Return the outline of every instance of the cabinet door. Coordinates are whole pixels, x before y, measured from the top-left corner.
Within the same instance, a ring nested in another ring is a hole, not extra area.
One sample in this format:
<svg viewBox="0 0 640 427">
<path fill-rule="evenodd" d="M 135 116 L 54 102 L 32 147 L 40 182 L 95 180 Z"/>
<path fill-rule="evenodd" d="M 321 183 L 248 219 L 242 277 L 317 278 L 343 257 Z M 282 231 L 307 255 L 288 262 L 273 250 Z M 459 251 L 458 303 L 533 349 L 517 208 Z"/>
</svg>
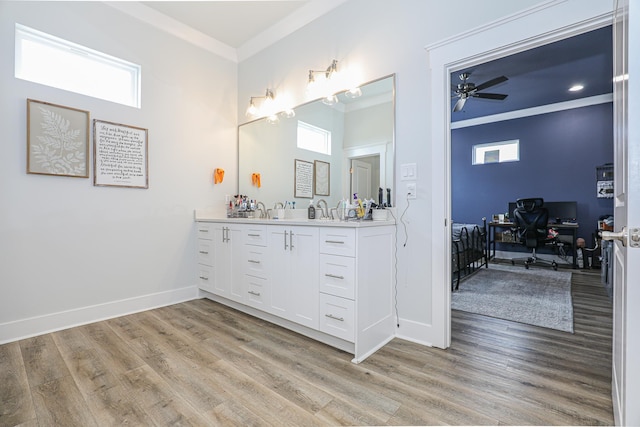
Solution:
<svg viewBox="0 0 640 427">
<path fill-rule="evenodd" d="M 245 296 L 243 291 L 244 287 L 239 273 L 241 268 L 242 234 L 242 227 L 238 224 L 230 224 L 226 223 L 220 224 L 213 224 L 213 255 L 214 261 L 213 282 L 212 286 L 215 294 L 237 301 L 242 301 Z"/>
<path fill-rule="evenodd" d="M 243 260 L 244 256 L 243 252 L 244 250 L 243 237 L 244 231 L 240 225 L 228 225 L 227 240 L 227 251 L 229 252 L 226 265 L 225 266 L 227 270 L 226 274 L 226 278 L 229 283 L 230 294 L 229 298 L 237 302 L 244 302 L 246 298 L 246 288 L 242 273 L 244 266 Z"/>
<path fill-rule="evenodd" d="M 283 226 L 268 226 L 267 231 L 268 257 L 271 274 L 271 285 L 269 303 L 271 313 L 284 318 L 288 318 L 293 303 L 288 284 L 288 274 L 290 263 L 289 238 L 288 229 Z"/>
<path fill-rule="evenodd" d="M 270 309 L 271 313 L 308 327 L 315 329 L 319 328 L 318 315 L 319 309 L 318 282 L 318 256 L 319 236 L 317 228 L 312 227 L 268 226 L 269 263 L 272 273 L 270 283 Z"/>
<path fill-rule="evenodd" d="M 229 265 L 231 259 L 231 255 L 227 241 L 227 234 L 228 236 L 227 226 L 223 224 L 213 224 L 213 262 L 214 266 L 212 287 L 215 294 L 228 298 L 230 295 L 230 282 L 228 265 Z"/>
<path fill-rule="evenodd" d="M 291 257 L 290 268 L 290 292 L 294 303 L 291 310 L 291 320 L 295 322 L 314 329 L 320 328 L 318 319 L 319 309 L 319 236 L 318 229 L 314 227 L 290 227 L 290 251 Z"/>
</svg>

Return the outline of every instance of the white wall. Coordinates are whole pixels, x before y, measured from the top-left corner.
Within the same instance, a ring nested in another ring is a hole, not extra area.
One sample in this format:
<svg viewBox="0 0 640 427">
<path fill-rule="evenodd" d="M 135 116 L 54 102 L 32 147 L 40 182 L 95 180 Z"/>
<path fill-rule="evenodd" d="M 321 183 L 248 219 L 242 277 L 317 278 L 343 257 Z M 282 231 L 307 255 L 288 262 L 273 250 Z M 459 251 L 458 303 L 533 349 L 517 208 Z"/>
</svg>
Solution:
<svg viewBox="0 0 640 427">
<path fill-rule="evenodd" d="M 0 6 L 0 121 L 2 148 L 0 159 L 0 343 L 57 328 L 194 297 L 196 265 L 193 208 L 221 205 L 225 194 L 234 194 L 236 185 L 236 87 L 237 65 L 222 59 L 137 21 L 100 2 L 2 2 Z M 26 98 L 31 98 L 90 111 L 91 118 L 148 128 L 149 190 L 94 186 L 91 179 L 26 174 Z M 142 109 L 136 109 L 20 80 L 14 78 L 14 26 L 16 22 L 142 65 Z M 227 171 L 224 183 L 214 187 L 211 173 L 218 166 Z"/>
<path fill-rule="evenodd" d="M 431 269 L 444 267 L 431 265 L 430 229 L 431 225 L 431 186 L 441 184 L 431 182 L 429 169 L 431 146 L 430 135 L 429 68 L 425 46 L 538 3 L 538 0 L 484 0 L 480 3 L 470 1 L 456 2 L 429 0 L 350 0 L 325 16 L 309 24 L 290 36 L 238 65 L 239 100 L 264 91 L 266 87 L 274 88 L 276 93 L 287 92 L 298 103 L 305 102 L 305 88 L 308 69 L 324 69 L 336 58 L 341 66 L 360 70 L 364 82 L 392 73 L 396 73 L 396 187 L 400 196 L 403 184 L 398 177 L 400 165 L 404 163 L 417 163 L 417 199 L 411 201 L 404 217 L 407 224 L 407 236 L 402 225 L 398 225 L 398 310 L 401 321 L 399 335 L 420 340 L 412 331 L 415 325 L 431 324 Z M 399 214 L 407 207 L 407 201 L 402 197 L 396 197 Z M 246 105 L 239 105 L 238 120 L 244 121 L 243 112 Z"/>
</svg>

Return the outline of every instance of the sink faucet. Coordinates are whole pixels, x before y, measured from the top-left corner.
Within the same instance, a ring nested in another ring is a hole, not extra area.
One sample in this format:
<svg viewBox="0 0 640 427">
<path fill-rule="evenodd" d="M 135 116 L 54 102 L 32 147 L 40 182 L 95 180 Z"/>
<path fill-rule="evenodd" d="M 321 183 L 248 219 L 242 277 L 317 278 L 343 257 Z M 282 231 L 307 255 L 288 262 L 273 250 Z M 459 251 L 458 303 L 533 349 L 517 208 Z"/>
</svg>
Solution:
<svg viewBox="0 0 640 427">
<path fill-rule="evenodd" d="M 267 215 L 266 208 L 264 204 L 264 203 L 259 201 L 256 205 L 256 210 L 260 210 L 260 214 L 259 218 L 265 218 Z"/>
<path fill-rule="evenodd" d="M 319 199 L 321 200 L 318 200 L 316 207 L 320 209 L 321 209 L 322 214 L 320 218 L 321 219 L 325 218 L 329 218 L 328 213 L 328 209 L 327 202 L 323 199 Z M 321 205 L 322 203 L 324 206 L 323 208 Z"/>
</svg>

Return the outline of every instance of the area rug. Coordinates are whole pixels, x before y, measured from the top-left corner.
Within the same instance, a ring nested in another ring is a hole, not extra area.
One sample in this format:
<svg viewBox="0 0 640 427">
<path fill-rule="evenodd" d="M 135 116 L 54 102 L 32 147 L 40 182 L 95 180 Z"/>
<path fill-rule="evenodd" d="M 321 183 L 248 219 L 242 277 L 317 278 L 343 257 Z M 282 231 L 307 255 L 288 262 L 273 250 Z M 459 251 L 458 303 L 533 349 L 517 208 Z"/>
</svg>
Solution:
<svg viewBox="0 0 640 427">
<path fill-rule="evenodd" d="M 565 272 L 534 268 L 526 269 L 522 266 L 510 266 L 494 264 L 477 272 L 460 283 L 459 290 L 452 293 L 451 308 L 459 310 L 573 333 L 573 310 L 571 294 L 571 272 Z"/>
</svg>

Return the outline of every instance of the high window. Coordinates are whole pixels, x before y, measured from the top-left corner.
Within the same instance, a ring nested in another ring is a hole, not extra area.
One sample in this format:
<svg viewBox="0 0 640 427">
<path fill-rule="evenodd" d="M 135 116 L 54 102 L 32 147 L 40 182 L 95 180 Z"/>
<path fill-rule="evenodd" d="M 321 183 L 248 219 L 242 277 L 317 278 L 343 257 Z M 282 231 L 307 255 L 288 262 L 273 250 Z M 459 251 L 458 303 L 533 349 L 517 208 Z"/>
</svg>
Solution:
<svg viewBox="0 0 640 427">
<path fill-rule="evenodd" d="M 317 127 L 301 121 L 298 121 L 297 134 L 297 147 L 300 148 L 328 155 L 331 155 L 331 132 L 327 130 Z"/>
<path fill-rule="evenodd" d="M 499 163 L 515 161 L 519 161 L 519 140 L 509 140 L 511 141 L 506 141 L 478 144 L 473 146 L 473 155 L 472 164 L 474 165 L 492 163 Z"/>
<path fill-rule="evenodd" d="M 30 28 L 16 23 L 15 32 L 15 77 L 37 83 L 90 96 L 138 108 L 141 106 L 140 91 L 141 66 Z"/>
</svg>

